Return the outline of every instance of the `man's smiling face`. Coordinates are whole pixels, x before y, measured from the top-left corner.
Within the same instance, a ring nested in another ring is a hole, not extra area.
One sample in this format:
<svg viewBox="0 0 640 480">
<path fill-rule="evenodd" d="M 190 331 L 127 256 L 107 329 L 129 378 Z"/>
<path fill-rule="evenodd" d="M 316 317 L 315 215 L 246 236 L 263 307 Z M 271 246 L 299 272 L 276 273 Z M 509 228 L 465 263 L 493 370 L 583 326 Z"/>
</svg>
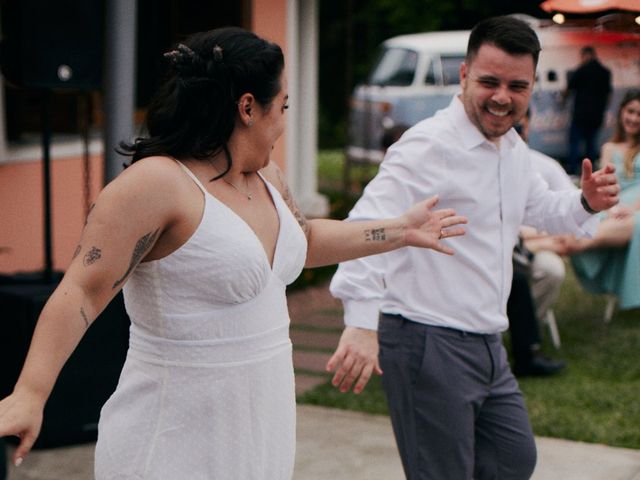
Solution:
<svg viewBox="0 0 640 480">
<path fill-rule="evenodd" d="M 470 64 L 463 63 L 460 70 L 462 91 L 462 100 L 466 112 L 470 120 L 481 132 L 488 139 L 495 142 L 520 120 L 527 110 L 535 77 L 535 69 L 534 60 L 531 54 L 513 55 L 508 53 L 492 44 L 487 43 L 481 46 Z"/>
</svg>

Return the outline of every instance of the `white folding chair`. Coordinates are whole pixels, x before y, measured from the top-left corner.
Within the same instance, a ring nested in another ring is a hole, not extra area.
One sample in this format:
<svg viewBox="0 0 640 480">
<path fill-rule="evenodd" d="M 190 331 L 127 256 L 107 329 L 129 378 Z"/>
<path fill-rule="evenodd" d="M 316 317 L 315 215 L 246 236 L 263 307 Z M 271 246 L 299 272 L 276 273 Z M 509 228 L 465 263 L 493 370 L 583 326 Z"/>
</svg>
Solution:
<svg viewBox="0 0 640 480">
<path fill-rule="evenodd" d="M 606 295 L 607 301 L 605 308 L 603 319 L 604 323 L 610 323 L 614 314 L 617 303 L 617 296 L 610 294 Z"/>
<path fill-rule="evenodd" d="M 544 318 L 544 322 L 548 326 L 551 339 L 554 346 L 558 350 L 561 346 L 561 342 L 556 320 L 555 315 L 551 307 L 546 313 Z"/>
</svg>

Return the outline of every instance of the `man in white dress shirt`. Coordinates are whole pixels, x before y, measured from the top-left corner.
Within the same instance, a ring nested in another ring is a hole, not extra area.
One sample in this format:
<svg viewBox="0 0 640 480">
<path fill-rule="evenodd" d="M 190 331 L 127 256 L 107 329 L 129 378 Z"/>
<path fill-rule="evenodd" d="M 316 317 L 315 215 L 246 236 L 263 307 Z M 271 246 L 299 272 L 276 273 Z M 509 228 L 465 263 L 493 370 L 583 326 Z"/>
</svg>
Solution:
<svg viewBox="0 0 640 480">
<path fill-rule="evenodd" d="M 361 392 L 373 372 L 381 374 L 396 438 L 406 476 L 411 480 L 528 479 L 536 461 L 535 446 L 522 395 L 508 365 L 500 334 L 508 325 L 505 311 L 512 275 L 512 253 L 520 224 L 531 224 L 550 232 L 569 231 L 582 236 L 592 234 L 598 220 L 591 214 L 617 204 L 619 188 L 611 168 L 593 173 L 589 160 L 583 163 L 582 192 L 550 192 L 528 161 L 528 148 L 511 127 L 526 113 L 534 81 L 540 42 L 527 24 L 511 17 L 496 17 L 480 22 L 471 33 L 466 58 L 460 69 L 462 91 L 446 109 L 412 127 L 389 149 L 377 176 L 371 181 L 348 218 L 354 220 L 398 215 L 418 200 L 438 193 L 440 208 L 452 207 L 469 218 L 466 235 L 449 241 L 456 254 L 452 257 L 412 248 L 341 264 L 331 284 L 331 292 L 343 301 L 346 326 L 337 349 L 326 368 L 336 372 L 332 383 L 342 391 Z"/>
</svg>

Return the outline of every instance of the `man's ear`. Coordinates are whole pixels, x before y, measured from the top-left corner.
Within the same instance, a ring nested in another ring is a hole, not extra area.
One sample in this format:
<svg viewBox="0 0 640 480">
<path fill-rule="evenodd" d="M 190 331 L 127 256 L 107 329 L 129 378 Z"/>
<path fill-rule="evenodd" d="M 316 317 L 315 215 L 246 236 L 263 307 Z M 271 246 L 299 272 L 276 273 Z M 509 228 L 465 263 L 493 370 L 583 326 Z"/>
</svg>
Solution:
<svg viewBox="0 0 640 480">
<path fill-rule="evenodd" d="M 466 83 L 467 77 L 467 67 L 466 62 L 462 62 L 460 66 L 460 83 L 462 88 L 464 88 Z"/>
<path fill-rule="evenodd" d="M 253 125 L 253 116 L 256 103 L 254 96 L 250 93 L 244 93 L 237 102 L 238 106 L 238 114 L 241 121 L 244 125 L 249 126 Z"/>
</svg>

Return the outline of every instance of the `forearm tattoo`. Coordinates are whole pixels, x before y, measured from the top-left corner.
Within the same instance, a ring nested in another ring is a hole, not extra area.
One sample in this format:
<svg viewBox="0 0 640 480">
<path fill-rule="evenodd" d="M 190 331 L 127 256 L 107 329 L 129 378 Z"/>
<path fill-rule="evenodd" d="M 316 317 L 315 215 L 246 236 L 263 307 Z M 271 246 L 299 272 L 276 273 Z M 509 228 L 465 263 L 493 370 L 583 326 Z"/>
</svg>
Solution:
<svg viewBox="0 0 640 480">
<path fill-rule="evenodd" d="M 82 307 L 80 309 L 80 313 L 85 323 L 85 327 L 88 328 L 89 326 L 89 321 L 87 316 Z"/>
<path fill-rule="evenodd" d="M 300 226 L 305 234 L 306 236 L 309 231 L 309 225 L 307 220 L 303 213 L 300 210 L 293 198 L 287 183 L 283 178 L 281 170 L 277 167 L 276 171 L 278 179 L 283 188 L 283 192 L 282 195 L 285 202 L 289 207 Z"/>
<path fill-rule="evenodd" d="M 90 251 L 85 254 L 83 258 L 83 263 L 86 267 L 94 263 L 101 258 L 101 249 L 98 248 L 94 246 L 90 249 Z"/>
<path fill-rule="evenodd" d="M 364 231 L 365 237 L 365 242 L 378 241 L 386 241 L 386 233 L 384 228 L 378 228 L 376 229 L 367 229 Z"/>
<path fill-rule="evenodd" d="M 148 251 L 154 244 L 159 232 L 159 228 L 156 231 L 148 233 L 138 240 L 134 248 L 128 269 L 123 276 L 114 283 L 112 289 L 114 289 L 124 282 L 124 281 Z"/>
</svg>

